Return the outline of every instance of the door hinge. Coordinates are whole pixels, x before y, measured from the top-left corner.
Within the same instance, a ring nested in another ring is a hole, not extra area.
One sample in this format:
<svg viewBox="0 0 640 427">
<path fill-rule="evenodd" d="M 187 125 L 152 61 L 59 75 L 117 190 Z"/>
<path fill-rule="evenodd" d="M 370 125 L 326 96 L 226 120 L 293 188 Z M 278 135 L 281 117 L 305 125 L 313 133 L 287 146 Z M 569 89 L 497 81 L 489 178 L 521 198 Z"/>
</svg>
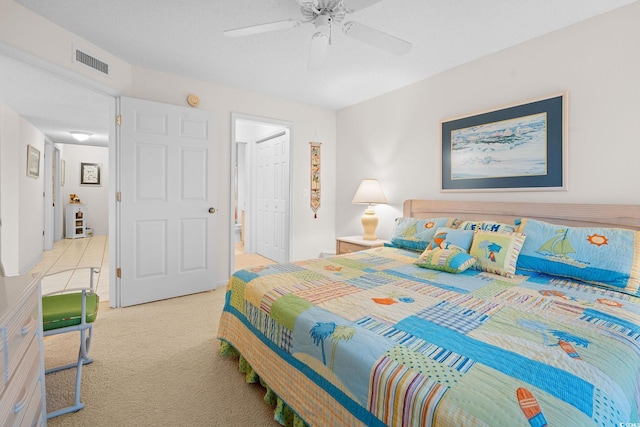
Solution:
<svg viewBox="0 0 640 427">
<path fill-rule="evenodd" d="M 121 202 L 121 192 L 117 192 L 116 197 L 117 202 Z"/>
<path fill-rule="evenodd" d="M 116 273 L 117 277 L 120 278 L 121 278 L 121 268 L 117 268 Z"/>
<path fill-rule="evenodd" d="M 116 123 L 119 127 L 121 124 L 121 115 L 117 115 L 116 119 Z"/>
</svg>

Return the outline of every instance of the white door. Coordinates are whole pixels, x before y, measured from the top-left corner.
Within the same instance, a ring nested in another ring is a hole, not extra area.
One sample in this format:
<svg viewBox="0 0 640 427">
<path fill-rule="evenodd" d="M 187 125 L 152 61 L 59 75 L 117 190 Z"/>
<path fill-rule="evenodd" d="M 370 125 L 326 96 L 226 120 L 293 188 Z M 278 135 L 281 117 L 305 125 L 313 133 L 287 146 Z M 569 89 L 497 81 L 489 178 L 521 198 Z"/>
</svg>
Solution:
<svg viewBox="0 0 640 427">
<path fill-rule="evenodd" d="M 257 144 L 257 218 L 258 222 L 257 231 L 257 253 L 277 262 L 288 262 L 285 239 L 288 228 L 287 208 L 289 191 L 289 135 L 286 131 L 285 134 L 262 142 Z"/>
<path fill-rule="evenodd" d="M 118 191 L 121 193 L 119 207 L 118 244 L 120 267 L 120 306 L 126 306 L 200 292 L 214 288 L 214 263 L 215 257 L 214 226 L 216 203 L 215 163 L 216 159 L 215 125 L 213 113 L 195 109 L 129 98 L 121 97 L 119 103 L 121 121 L 117 146 L 120 175 Z"/>
</svg>

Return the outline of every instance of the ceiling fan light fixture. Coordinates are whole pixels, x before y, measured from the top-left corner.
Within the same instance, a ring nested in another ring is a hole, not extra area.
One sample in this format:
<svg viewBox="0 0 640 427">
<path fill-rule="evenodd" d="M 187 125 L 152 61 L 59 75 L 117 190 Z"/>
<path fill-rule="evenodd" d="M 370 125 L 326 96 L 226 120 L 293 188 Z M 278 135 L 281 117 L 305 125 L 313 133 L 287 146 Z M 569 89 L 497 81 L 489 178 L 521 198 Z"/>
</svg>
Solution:
<svg viewBox="0 0 640 427">
<path fill-rule="evenodd" d="M 285 20 L 223 31 L 226 36 L 234 37 L 250 35 L 288 28 L 302 24 L 310 23 L 315 26 L 316 31 L 312 38 L 308 63 L 308 69 L 313 70 L 322 68 L 328 47 L 332 42 L 332 36 L 333 26 L 342 23 L 346 15 L 355 11 L 367 8 L 378 3 L 383 0 L 298 0 L 302 17 L 302 20 Z M 345 35 L 398 55 L 406 53 L 413 47 L 411 43 L 371 27 L 355 22 L 346 22 L 342 28 Z"/>
<path fill-rule="evenodd" d="M 330 37 L 328 32 L 318 31 L 312 37 L 309 57 L 308 64 L 308 69 L 312 70 L 316 70 L 322 68 L 326 54 L 329 43 Z"/>
<path fill-rule="evenodd" d="M 70 131 L 71 136 L 77 141 L 79 142 L 83 142 L 89 139 L 93 134 L 88 132 L 76 131 Z"/>
</svg>

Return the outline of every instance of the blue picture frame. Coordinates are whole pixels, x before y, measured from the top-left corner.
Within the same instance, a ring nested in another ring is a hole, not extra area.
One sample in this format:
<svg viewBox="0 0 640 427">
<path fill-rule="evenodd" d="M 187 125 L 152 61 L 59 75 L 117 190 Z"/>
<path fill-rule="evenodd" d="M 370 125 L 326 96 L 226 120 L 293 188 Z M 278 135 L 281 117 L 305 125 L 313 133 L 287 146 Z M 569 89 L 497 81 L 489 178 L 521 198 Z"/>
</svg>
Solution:
<svg viewBox="0 0 640 427">
<path fill-rule="evenodd" d="M 441 123 L 442 163 L 442 181 L 441 191 L 517 191 L 526 190 L 533 191 L 566 190 L 567 92 L 561 94 L 474 115 L 447 120 Z"/>
</svg>

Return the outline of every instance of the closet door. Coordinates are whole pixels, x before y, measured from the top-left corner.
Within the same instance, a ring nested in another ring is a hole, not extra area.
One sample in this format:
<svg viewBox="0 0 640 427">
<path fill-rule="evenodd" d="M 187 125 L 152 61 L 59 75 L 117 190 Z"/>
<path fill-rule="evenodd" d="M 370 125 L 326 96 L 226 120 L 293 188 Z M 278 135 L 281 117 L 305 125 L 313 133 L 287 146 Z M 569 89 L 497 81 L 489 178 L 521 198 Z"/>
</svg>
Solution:
<svg viewBox="0 0 640 427">
<path fill-rule="evenodd" d="M 258 224 L 256 232 L 257 238 L 257 253 L 272 260 L 279 262 L 288 262 L 286 249 L 287 209 L 289 190 L 289 137 L 286 133 L 281 136 L 261 142 L 257 144 L 257 220 Z"/>
</svg>

